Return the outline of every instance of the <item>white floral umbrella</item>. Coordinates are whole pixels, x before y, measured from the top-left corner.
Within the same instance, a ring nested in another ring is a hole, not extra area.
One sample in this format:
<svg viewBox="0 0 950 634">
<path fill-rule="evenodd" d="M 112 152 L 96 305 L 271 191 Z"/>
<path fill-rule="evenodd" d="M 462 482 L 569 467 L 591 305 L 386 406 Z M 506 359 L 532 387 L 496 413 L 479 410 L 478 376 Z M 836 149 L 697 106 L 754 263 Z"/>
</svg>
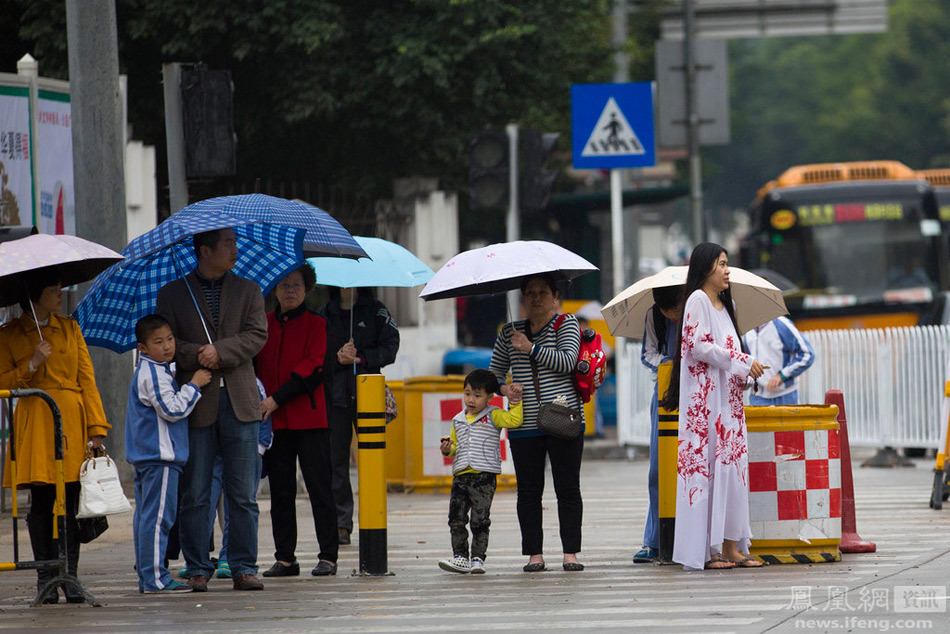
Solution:
<svg viewBox="0 0 950 634">
<path fill-rule="evenodd" d="M 71 235 L 34 234 L 20 239 L 0 243 L 0 306 L 8 306 L 26 298 L 29 278 L 37 272 L 51 270 L 56 272 L 63 286 L 68 286 L 93 279 L 99 273 L 125 257 L 102 245 Z"/>
<path fill-rule="evenodd" d="M 593 264 L 567 249 L 546 241 L 514 241 L 495 244 L 459 253 L 441 267 L 429 281 L 421 293 L 420 298 L 430 300 L 485 294 L 493 294 L 518 289 L 526 278 L 549 273 L 559 280 L 570 280 L 583 274 L 598 270 Z"/>
</svg>

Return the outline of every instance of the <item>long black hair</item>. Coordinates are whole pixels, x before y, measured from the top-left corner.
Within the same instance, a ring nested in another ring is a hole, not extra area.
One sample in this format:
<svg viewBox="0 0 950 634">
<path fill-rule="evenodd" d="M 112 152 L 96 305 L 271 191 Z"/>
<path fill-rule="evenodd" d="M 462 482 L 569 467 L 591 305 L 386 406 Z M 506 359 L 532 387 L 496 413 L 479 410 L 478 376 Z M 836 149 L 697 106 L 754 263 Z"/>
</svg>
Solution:
<svg viewBox="0 0 950 634">
<path fill-rule="evenodd" d="M 685 302 L 697 290 L 701 289 L 705 281 L 712 273 L 720 255 L 728 253 L 723 246 L 713 243 L 701 243 L 695 247 L 690 256 L 689 266 L 683 296 Z M 682 324 L 677 339 L 676 349 L 673 359 L 673 366 L 668 390 L 660 402 L 660 406 L 669 410 L 677 410 L 679 406 Z M 727 311 L 738 336 L 739 330 L 732 298 L 731 286 L 719 293 L 719 297 Z M 684 312 L 684 324 L 686 316 Z"/>
<path fill-rule="evenodd" d="M 654 300 L 655 308 L 652 312 L 655 333 L 657 338 L 658 350 L 665 355 L 669 355 L 672 351 L 666 349 L 667 345 L 667 327 L 668 321 L 661 311 L 667 311 L 675 309 L 680 303 L 684 301 L 682 294 L 683 289 L 681 285 L 659 287 L 652 289 L 652 293 Z"/>
</svg>

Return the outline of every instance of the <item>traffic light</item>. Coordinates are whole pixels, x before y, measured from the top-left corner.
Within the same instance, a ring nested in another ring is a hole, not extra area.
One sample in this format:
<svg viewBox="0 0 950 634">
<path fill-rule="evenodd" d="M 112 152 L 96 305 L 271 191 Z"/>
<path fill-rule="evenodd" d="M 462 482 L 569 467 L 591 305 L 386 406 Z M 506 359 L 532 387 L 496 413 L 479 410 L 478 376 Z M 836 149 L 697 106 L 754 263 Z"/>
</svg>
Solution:
<svg viewBox="0 0 950 634">
<path fill-rule="evenodd" d="M 543 133 L 536 129 L 525 129 L 521 135 L 521 145 L 523 165 L 523 175 L 520 182 L 521 204 L 522 209 L 537 211 L 546 208 L 550 200 L 553 185 L 557 172 L 544 169 L 545 164 L 559 137 L 560 133 Z"/>
<path fill-rule="evenodd" d="M 233 176 L 236 172 L 236 160 L 237 142 L 233 124 L 233 87 L 230 72 L 225 70 L 211 70 L 201 63 L 193 66 L 183 66 L 181 72 L 181 94 L 183 127 L 185 143 L 186 173 L 189 178 L 202 178 L 220 176 Z"/>
<path fill-rule="evenodd" d="M 469 189 L 472 210 L 507 209 L 509 202 L 509 184 L 510 172 L 509 140 L 506 132 L 487 129 L 473 135 L 469 147 Z"/>
</svg>

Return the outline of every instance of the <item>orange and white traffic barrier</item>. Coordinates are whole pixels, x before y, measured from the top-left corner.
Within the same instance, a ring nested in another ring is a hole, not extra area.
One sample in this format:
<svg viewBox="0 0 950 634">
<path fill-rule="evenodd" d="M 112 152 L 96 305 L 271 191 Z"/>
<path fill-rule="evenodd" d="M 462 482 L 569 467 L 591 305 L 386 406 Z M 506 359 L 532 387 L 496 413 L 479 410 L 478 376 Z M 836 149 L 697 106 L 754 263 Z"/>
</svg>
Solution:
<svg viewBox="0 0 950 634">
<path fill-rule="evenodd" d="M 753 536 L 749 554 L 767 563 L 812 563 L 840 561 L 842 490 L 842 459 L 837 418 L 838 408 L 833 405 L 745 407 L 748 434 L 750 491 L 749 496 L 750 523 Z"/>
</svg>

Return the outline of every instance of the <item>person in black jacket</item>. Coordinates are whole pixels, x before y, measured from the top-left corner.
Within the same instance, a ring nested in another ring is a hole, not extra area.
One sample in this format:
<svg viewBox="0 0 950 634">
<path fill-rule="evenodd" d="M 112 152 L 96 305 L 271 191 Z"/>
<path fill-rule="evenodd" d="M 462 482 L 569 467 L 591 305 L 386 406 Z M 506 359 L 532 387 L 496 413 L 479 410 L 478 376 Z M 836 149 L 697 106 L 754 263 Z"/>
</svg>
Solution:
<svg viewBox="0 0 950 634">
<path fill-rule="evenodd" d="M 399 335 L 396 323 L 385 306 L 374 298 L 370 289 L 343 289 L 329 286 L 330 300 L 319 313 L 327 320 L 327 361 L 325 365 L 325 388 L 331 437 L 332 485 L 337 508 L 339 539 L 340 544 L 349 544 L 353 525 L 353 497 L 349 474 L 350 448 L 356 417 L 356 374 L 378 374 L 382 367 L 394 362 L 399 346 Z"/>
</svg>

